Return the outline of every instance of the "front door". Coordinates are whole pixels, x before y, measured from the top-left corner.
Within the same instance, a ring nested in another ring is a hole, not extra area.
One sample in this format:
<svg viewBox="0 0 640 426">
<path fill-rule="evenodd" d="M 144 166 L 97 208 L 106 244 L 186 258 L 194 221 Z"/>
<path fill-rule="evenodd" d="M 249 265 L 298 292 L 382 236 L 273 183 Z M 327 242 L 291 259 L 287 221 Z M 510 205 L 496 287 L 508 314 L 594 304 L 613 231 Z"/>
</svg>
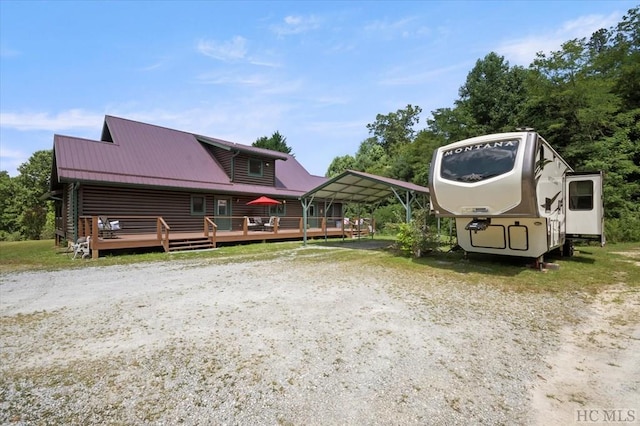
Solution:
<svg viewBox="0 0 640 426">
<path fill-rule="evenodd" d="M 214 202 L 215 202 L 215 213 L 214 211 L 215 216 L 214 221 L 216 224 L 218 230 L 231 230 L 231 198 L 216 198 Z"/>
<path fill-rule="evenodd" d="M 602 182 L 602 173 L 571 173 L 566 175 L 565 187 L 566 233 L 567 237 L 595 239 L 599 239 L 601 243 L 604 243 L 603 217 L 604 217 Z"/>
</svg>

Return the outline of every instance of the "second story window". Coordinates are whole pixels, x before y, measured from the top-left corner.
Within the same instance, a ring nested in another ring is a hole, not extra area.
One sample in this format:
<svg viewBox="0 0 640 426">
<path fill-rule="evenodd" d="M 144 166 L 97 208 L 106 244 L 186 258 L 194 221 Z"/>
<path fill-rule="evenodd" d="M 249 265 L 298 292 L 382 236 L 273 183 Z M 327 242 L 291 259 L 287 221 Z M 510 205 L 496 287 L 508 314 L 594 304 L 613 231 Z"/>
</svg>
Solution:
<svg viewBox="0 0 640 426">
<path fill-rule="evenodd" d="M 259 177 L 263 176 L 263 164 L 262 160 L 254 159 L 249 159 L 248 164 L 248 172 L 249 176 L 255 176 Z"/>
</svg>

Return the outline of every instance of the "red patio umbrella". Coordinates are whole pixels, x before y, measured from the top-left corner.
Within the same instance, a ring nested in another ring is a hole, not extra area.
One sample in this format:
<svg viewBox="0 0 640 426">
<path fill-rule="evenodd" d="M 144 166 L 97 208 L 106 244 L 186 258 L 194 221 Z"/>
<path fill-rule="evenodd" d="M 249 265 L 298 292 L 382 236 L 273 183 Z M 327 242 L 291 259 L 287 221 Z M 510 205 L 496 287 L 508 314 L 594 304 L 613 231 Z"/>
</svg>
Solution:
<svg viewBox="0 0 640 426">
<path fill-rule="evenodd" d="M 265 196 L 262 196 L 258 198 L 247 203 L 245 204 L 250 205 L 255 205 L 266 206 L 277 205 L 281 204 L 281 202 L 270 198 Z"/>
</svg>

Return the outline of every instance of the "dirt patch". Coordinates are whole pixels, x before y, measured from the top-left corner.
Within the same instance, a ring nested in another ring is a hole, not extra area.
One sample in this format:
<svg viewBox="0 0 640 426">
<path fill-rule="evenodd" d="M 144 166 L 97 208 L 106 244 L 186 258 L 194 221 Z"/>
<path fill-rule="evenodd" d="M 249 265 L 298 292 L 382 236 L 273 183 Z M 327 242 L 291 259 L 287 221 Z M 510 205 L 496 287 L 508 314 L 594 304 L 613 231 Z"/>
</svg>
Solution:
<svg viewBox="0 0 640 426">
<path fill-rule="evenodd" d="M 640 250 L 631 250 L 633 251 L 617 252 L 613 252 L 611 253 L 616 254 L 624 256 L 630 258 L 629 262 L 630 262 L 637 266 L 640 266 Z"/>
<path fill-rule="evenodd" d="M 640 291 L 619 287 L 609 289 L 599 294 L 588 308 L 586 317 L 577 325 L 565 326 L 561 332 L 562 344 L 557 352 L 547 359 L 548 372 L 542 372 L 534 391 L 533 403 L 539 424 L 554 425 L 564 425 L 587 419 L 591 422 L 604 423 L 606 419 L 612 420 L 612 412 L 619 413 L 619 417 L 640 422 L 639 414 L 640 388 Z"/>
<path fill-rule="evenodd" d="M 324 258 L 322 251 L 299 249 L 274 260 L 226 264 L 219 260 L 179 261 L 51 272 L 4 274 L 0 286 L 0 423 L 97 424 L 101 423 L 224 424 L 548 424 L 538 410 L 561 414 L 574 406 L 567 395 L 585 395 L 586 404 L 628 404 L 638 393 L 638 295 L 619 288 L 593 301 L 585 295 L 568 295 L 509 293 L 489 286 L 448 280 L 429 267 L 404 271 L 375 263 L 376 250 L 365 250 L 359 260 L 337 260 L 331 249 Z M 607 385 L 612 370 L 620 373 L 614 381 L 621 385 L 607 393 L 590 395 L 591 390 Z M 566 384 L 560 371 L 583 369 L 581 380 Z"/>
</svg>

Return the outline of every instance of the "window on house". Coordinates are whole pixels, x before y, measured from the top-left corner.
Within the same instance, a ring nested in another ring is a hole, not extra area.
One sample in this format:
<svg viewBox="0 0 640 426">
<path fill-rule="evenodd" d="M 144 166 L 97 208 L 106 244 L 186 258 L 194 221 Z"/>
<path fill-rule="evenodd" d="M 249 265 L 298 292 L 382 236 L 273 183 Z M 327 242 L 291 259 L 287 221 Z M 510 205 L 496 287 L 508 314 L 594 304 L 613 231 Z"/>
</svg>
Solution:
<svg viewBox="0 0 640 426">
<path fill-rule="evenodd" d="M 206 211 L 205 197 L 200 195 L 192 195 L 191 198 L 191 214 L 196 215 L 203 215 L 207 212 Z"/>
<path fill-rule="evenodd" d="M 284 202 L 283 204 L 271 206 L 269 208 L 269 215 L 281 216 L 285 216 L 286 214 L 286 205 Z"/>
<path fill-rule="evenodd" d="M 251 176 L 263 176 L 263 164 L 262 160 L 254 159 L 249 159 L 248 166 L 248 174 Z"/>
</svg>

